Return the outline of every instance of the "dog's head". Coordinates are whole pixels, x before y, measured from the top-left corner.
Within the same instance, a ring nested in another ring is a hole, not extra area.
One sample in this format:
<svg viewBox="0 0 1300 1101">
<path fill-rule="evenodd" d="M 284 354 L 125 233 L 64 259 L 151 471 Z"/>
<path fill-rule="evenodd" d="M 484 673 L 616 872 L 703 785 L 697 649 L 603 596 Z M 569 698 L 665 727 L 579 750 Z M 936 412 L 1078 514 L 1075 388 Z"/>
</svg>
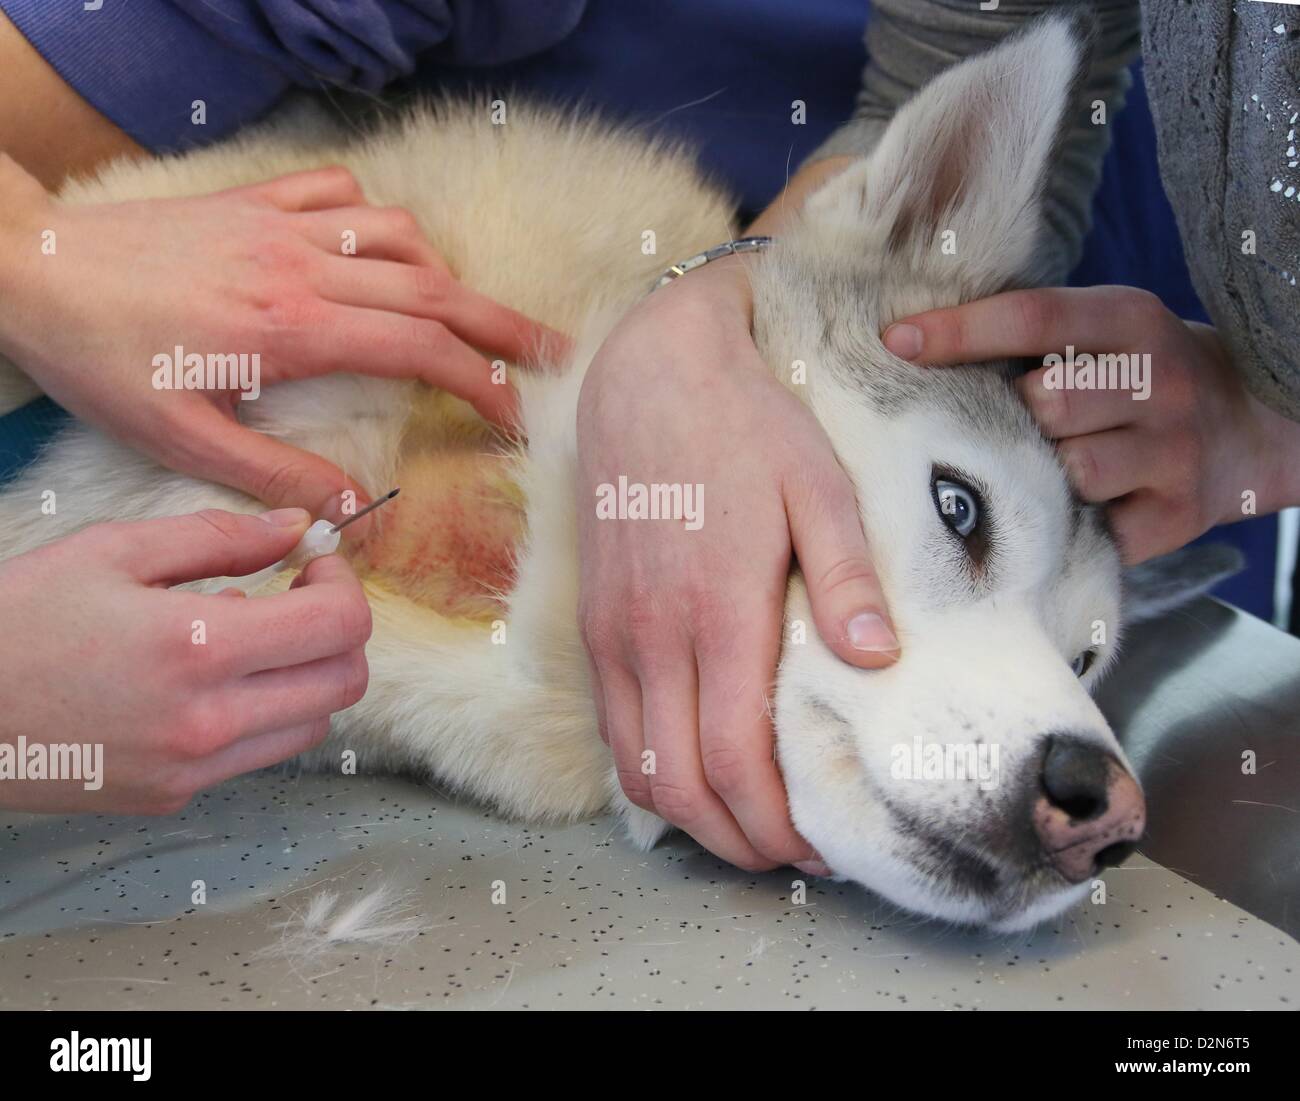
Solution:
<svg viewBox="0 0 1300 1101">
<path fill-rule="evenodd" d="M 923 914 L 1005 930 L 1027 927 L 1079 901 L 1100 868 L 1123 860 L 1144 828 L 1143 796 L 1115 736 L 1089 694 L 1113 660 L 1121 625 L 1121 562 L 1101 512 L 1074 497 L 1052 447 L 1043 439 L 1011 385 L 1010 364 L 922 370 L 891 356 L 878 338 L 886 324 L 910 313 L 967 301 L 1040 280 L 1050 175 L 1076 111 L 1087 46 L 1074 21 L 1051 17 L 996 49 L 948 70 L 897 113 L 871 155 L 834 178 L 808 201 L 801 222 L 755 265 L 755 326 L 763 355 L 818 416 L 857 489 L 861 517 L 903 649 L 896 666 L 867 672 L 843 663 L 818 639 L 802 578 L 792 578 L 775 711 L 779 751 L 795 824 L 835 870 Z"/>
</svg>

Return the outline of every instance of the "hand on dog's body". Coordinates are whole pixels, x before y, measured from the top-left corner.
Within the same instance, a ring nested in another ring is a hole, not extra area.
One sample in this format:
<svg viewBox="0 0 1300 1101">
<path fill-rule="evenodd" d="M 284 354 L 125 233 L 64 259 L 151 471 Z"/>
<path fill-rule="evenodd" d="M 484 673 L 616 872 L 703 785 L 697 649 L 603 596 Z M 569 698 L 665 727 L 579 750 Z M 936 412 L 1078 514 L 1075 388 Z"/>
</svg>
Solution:
<svg viewBox="0 0 1300 1101">
<path fill-rule="evenodd" d="M 1015 291 L 954 308 L 933 311 L 897 322 L 885 334 L 886 345 L 897 355 L 926 364 L 953 365 L 998 359 L 1063 354 L 1068 344 L 1085 353 L 1149 353 L 1151 357 L 1150 399 L 1134 401 L 1131 389 L 1066 389 L 1044 385 L 1049 370 L 1043 366 L 1025 375 L 1017 385 L 1045 435 L 1056 441 L 1076 489 L 1089 502 L 1104 503 L 1127 562 L 1136 563 L 1177 549 L 1214 526 L 1300 504 L 1300 426 L 1268 408 L 1249 393 L 1214 328 L 1180 320 L 1148 292 L 1127 286 Z M 1253 512 L 1243 510 L 1243 493 L 1252 492 Z"/>
<path fill-rule="evenodd" d="M 516 397 L 476 347 L 517 362 L 554 333 L 458 283 L 406 211 L 369 207 L 354 178 L 340 167 L 309 171 L 207 196 L 86 205 L 58 204 L 14 161 L 0 155 L 0 193 L 7 207 L 0 279 L 0 349 L 64 407 L 173 469 L 240 489 L 271 506 L 301 506 L 332 520 L 342 519 L 341 494 L 349 490 L 364 504 L 366 492 L 327 460 L 246 428 L 235 419 L 236 391 L 154 389 L 152 358 L 179 345 L 199 354 L 260 353 L 262 386 L 344 371 L 394 378 L 416 378 L 466 399 L 490 422 L 510 422 Z M 355 234 L 356 255 L 342 251 L 348 232 Z M 46 232 L 53 232 L 54 254 L 41 250 Z M 362 520 L 349 535 L 362 536 L 369 521 Z"/>
<path fill-rule="evenodd" d="M 312 561 L 289 591 L 249 600 L 236 589 L 213 595 L 167 588 L 193 579 L 248 574 L 285 557 L 306 530 L 310 516 L 290 508 L 259 518 L 214 510 L 172 518 L 96 526 L 0 564 L 0 599 L 7 627 L 0 640 L 0 742 L 103 743 L 103 787 L 87 791 L 81 781 L 7 779 L 0 787 L 0 807 L 29 811 L 166 814 L 180 810 L 196 793 L 233 776 L 283 761 L 316 745 L 328 734 L 330 714 L 360 700 L 369 681 L 364 646 L 371 629 L 370 612 L 359 582 L 341 556 Z"/>
</svg>

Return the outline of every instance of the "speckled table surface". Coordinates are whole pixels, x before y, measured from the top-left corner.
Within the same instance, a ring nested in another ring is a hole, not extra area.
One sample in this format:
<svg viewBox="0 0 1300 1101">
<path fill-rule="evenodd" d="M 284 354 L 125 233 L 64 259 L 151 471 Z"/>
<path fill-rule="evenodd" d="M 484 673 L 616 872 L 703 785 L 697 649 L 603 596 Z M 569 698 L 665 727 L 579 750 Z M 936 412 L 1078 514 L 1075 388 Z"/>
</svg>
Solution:
<svg viewBox="0 0 1300 1101">
<path fill-rule="evenodd" d="M 1239 693 L 1255 691 L 1233 671 L 1233 654 L 1258 673 L 1261 646 L 1287 669 L 1300 644 L 1208 603 L 1188 627 L 1204 644 L 1156 676 L 1142 661 L 1169 650 L 1168 625 L 1135 637 L 1129 655 L 1146 680 L 1142 708 L 1123 683 L 1109 692 L 1153 797 L 1152 820 L 1185 799 L 1171 777 L 1190 768 L 1205 787 L 1203 752 L 1239 754 L 1237 740 L 1206 742 L 1184 729 L 1175 770 L 1164 731 L 1184 727 L 1154 701 L 1182 676 L 1204 688 L 1221 673 L 1239 695 L 1227 701 L 1274 770 L 1249 801 L 1234 797 L 1229 776 L 1162 848 L 1180 852 L 1177 873 L 1140 856 L 1106 874 L 1107 897 L 1029 935 L 990 937 L 917 921 L 852 886 L 810 880 L 802 898 L 791 870 L 755 876 L 729 868 L 678 836 L 647 855 L 630 850 L 607 819 L 556 829 L 524 829 L 400 779 L 260 775 L 210 792 L 169 820 L 0 816 L 0 1007 L 5 1008 L 777 1008 L 1295 1008 L 1300 1005 L 1300 944 L 1279 928 L 1214 894 L 1216 890 L 1281 924 L 1290 924 L 1300 859 L 1296 730 L 1274 743 L 1248 727 L 1256 719 Z M 353 899 L 383 883 L 420 930 L 399 947 L 339 947 L 308 960 L 283 951 L 279 925 L 293 925 L 322 890 Z M 1300 691 L 1300 659 L 1292 673 L 1258 683 L 1272 701 Z M 199 879 L 207 898 L 191 901 Z"/>
</svg>

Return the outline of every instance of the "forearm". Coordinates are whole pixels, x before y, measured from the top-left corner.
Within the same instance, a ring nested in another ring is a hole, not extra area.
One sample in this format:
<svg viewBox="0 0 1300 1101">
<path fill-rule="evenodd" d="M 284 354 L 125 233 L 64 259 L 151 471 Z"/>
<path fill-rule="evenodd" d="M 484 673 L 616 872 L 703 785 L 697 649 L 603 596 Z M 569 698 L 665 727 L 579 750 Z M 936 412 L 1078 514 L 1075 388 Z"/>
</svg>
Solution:
<svg viewBox="0 0 1300 1101">
<path fill-rule="evenodd" d="M 28 42 L 0 10 L 0 104 L 10 105 L 8 110 L 0 111 L 0 149 L 14 158 L 51 190 L 56 189 L 68 175 L 84 172 L 109 159 L 123 154 L 144 155 L 144 151 L 113 123 L 82 99 Z"/>
<path fill-rule="evenodd" d="M 431 60 L 464 65 L 494 65 L 544 50 L 569 33 L 581 16 L 585 0 L 555 0 L 542 6 L 531 0 L 350 0 L 346 3 L 299 0 L 117 0 L 87 10 L 80 0 L 1 0 L 11 46 L 23 52 L 28 73 L 35 55 L 44 60 L 47 84 L 52 73 L 76 92 L 62 117 L 47 111 L 42 99 L 33 97 L 29 75 L 11 68 L 2 88 L 11 94 L 2 103 L 25 102 L 53 142 L 43 143 L 30 134 L 18 159 L 31 160 L 46 183 L 67 173 L 59 154 L 67 139 L 65 123 L 84 125 L 89 110 L 110 119 L 134 145 L 155 152 L 179 152 L 218 141 L 259 120 L 294 86 L 314 91 L 329 87 L 373 94 L 416 69 L 417 61 Z M 123 150 L 120 140 L 105 149 L 93 146 L 72 168 L 83 168 Z"/>
<path fill-rule="evenodd" d="M 785 188 L 748 228 L 747 234 L 779 236 L 782 230 L 810 195 L 830 178 L 853 162 L 853 156 L 833 156 L 827 158 L 806 162 L 788 182 Z"/>
</svg>

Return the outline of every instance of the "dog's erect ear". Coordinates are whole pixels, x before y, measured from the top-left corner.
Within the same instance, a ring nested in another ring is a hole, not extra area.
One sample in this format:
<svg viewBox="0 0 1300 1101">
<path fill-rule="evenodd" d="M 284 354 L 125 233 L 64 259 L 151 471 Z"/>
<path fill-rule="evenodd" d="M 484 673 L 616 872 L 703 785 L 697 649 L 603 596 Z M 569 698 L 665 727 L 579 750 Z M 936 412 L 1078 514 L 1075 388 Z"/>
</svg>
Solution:
<svg viewBox="0 0 1300 1101">
<path fill-rule="evenodd" d="M 954 66 L 923 88 L 899 110 L 870 155 L 835 177 L 806 201 L 807 220 L 823 232 L 857 238 L 873 260 L 914 273 L 919 283 L 939 286 L 962 301 L 1041 281 L 1039 247 L 1044 191 L 1065 130 L 1076 112 L 1077 85 L 1086 70 L 1090 22 L 1078 16 L 1050 16 L 992 49 Z"/>
<path fill-rule="evenodd" d="M 1125 570 L 1123 577 L 1123 606 L 1125 624 L 1130 625 L 1159 617 L 1205 594 L 1221 581 L 1236 574 L 1244 568 L 1245 560 L 1240 550 L 1228 544 L 1214 543 L 1186 547 Z"/>
</svg>

